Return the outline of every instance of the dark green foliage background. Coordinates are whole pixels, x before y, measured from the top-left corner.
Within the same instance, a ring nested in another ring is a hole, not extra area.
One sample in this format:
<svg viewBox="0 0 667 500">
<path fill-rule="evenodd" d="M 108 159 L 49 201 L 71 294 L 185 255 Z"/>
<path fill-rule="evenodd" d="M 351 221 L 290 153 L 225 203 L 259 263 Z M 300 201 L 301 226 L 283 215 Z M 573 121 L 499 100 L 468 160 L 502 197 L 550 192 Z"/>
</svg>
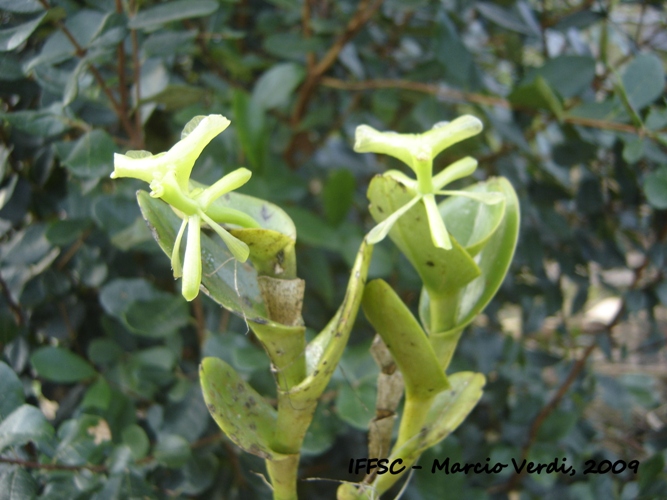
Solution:
<svg viewBox="0 0 667 500">
<path fill-rule="evenodd" d="M 395 165 L 390 159 L 352 153 L 354 128 L 363 122 L 383 130 L 418 132 L 467 112 L 485 121 L 485 133 L 441 154 L 436 169 L 469 153 L 481 160 L 476 178 L 505 175 L 521 197 L 522 225 L 517 255 L 502 290 L 481 319 L 465 333 L 452 368 L 482 371 L 489 380 L 483 400 L 457 433 L 422 458 L 427 470 L 433 458 L 478 462 L 567 458 L 577 475 L 430 475 L 426 470 L 414 474 L 404 499 L 466 498 L 607 499 L 665 498 L 665 344 L 666 313 L 667 108 L 665 98 L 666 12 L 660 2 L 413 0 L 276 0 L 270 1 L 0 0 L 0 288 L 0 499 L 267 498 L 270 492 L 254 473 L 264 471 L 262 462 L 235 449 L 219 432 L 203 404 L 196 370 L 202 356 L 220 356 L 270 398 L 273 385 L 267 359 L 241 319 L 232 317 L 204 296 L 186 304 L 171 269 L 140 216 L 134 192 L 148 187 L 132 180 L 111 181 L 112 154 L 130 149 L 165 150 L 177 141 L 182 126 L 196 114 L 222 113 L 233 125 L 211 143 L 195 166 L 194 179 L 209 183 L 241 165 L 253 169 L 253 178 L 243 191 L 282 205 L 298 225 L 298 274 L 308 281 L 304 317 L 310 328 L 321 329 L 339 304 L 358 243 L 372 225 L 364 194 L 371 176 Z M 348 459 L 366 455 L 364 430 L 374 409 L 376 366 L 367 352 L 373 331 L 360 316 L 344 359 L 321 403 L 306 442 L 300 477 L 348 480 Z M 390 281 L 414 311 L 418 301 L 420 281 L 388 240 L 376 248 L 370 275 Z M 639 474 L 583 475 L 585 460 L 640 460 Z M 596 299 L 617 296 L 623 308 L 605 324 L 582 321 L 582 314 Z M 302 499 L 334 498 L 337 482 L 302 482 Z"/>
</svg>

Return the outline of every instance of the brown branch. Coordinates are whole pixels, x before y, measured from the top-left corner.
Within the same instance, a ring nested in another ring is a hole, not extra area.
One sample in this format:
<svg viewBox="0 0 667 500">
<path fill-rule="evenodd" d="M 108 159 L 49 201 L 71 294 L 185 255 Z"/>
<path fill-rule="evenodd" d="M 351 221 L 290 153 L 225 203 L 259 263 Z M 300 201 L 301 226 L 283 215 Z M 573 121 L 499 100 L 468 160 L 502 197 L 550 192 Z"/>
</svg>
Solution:
<svg viewBox="0 0 667 500">
<path fill-rule="evenodd" d="M 113 108 L 115 113 L 121 122 L 127 133 L 131 138 L 132 135 L 132 126 L 126 115 L 124 115 L 121 105 L 117 100 L 110 89 L 107 85 L 98 69 L 92 63 L 88 63 L 88 67 L 93 76 L 102 90 L 109 100 Z M 87 54 L 87 50 L 81 46 L 70 31 L 61 20 L 56 20 L 55 24 L 63 33 L 75 49 L 75 55 L 80 58 L 84 58 Z M 52 8 L 47 0 L 38 0 L 46 11 Z"/>
<path fill-rule="evenodd" d="M 56 269 L 61 270 L 63 269 L 81 247 L 85 241 L 90 235 L 93 229 L 87 228 L 68 250 L 59 260 L 56 264 Z"/>
<path fill-rule="evenodd" d="M 132 59 L 136 106 L 135 113 L 135 124 L 134 122 L 135 131 L 131 138 L 134 145 L 139 149 L 143 149 L 144 145 L 144 141 L 143 128 L 141 120 L 141 108 L 140 104 L 141 98 L 141 92 L 140 88 L 141 78 L 140 76 L 141 68 L 139 57 L 139 48 L 137 30 L 131 28 Z M 135 0 L 130 0 L 130 8 L 133 14 L 136 15 L 136 5 Z"/>
<path fill-rule="evenodd" d="M 582 355 L 574 364 L 568 375 L 547 405 L 545 405 L 535 418 L 530 428 L 527 440 L 522 449 L 521 458 L 518 463 L 522 463 L 526 460 L 530 450 L 536 439 L 539 431 L 542 425 L 547 418 L 557 407 L 583 369 L 588 358 L 597 346 L 596 342 L 592 342 L 586 349 Z M 510 491 L 516 488 L 521 480 L 524 474 L 519 473 L 515 473 L 506 484 L 500 486 L 502 491 Z"/>
<path fill-rule="evenodd" d="M 316 87 L 319 83 L 323 75 L 334 63 L 343 48 L 362 28 L 369 20 L 379 8 L 384 0 L 362 0 L 359 4 L 355 13 L 348 23 L 343 33 L 337 38 L 324 56 L 309 72 L 299 94 L 296 106 L 292 115 L 292 124 L 297 125 L 302 118 L 307 108 L 308 103 Z"/>
<path fill-rule="evenodd" d="M 204 312 L 201 299 L 199 295 L 191 302 L 193 311 L 195 318 L 195 322 L 197 335 L 198 345 L 200 352 L 203 347 L 206 337 L 206 324 Z"/>
<path fill-rule="evenodd" d="M 446 88 L 433 84 L 403 80 L 383 79 L 348 82 L 338 79 L 325 77 L 320 81 L 323 86 L 342 90 L 359 91 L 389 88 L 394 88 L 431 94 L 446 100 L 461 102 L 472 103 L 489 106 L 497 106 L 536 115 L 538 110 L 525 106 L 516 105 L 504 98 Z M 564 116 L 561 120 L 565 123 L 634 134 L 653 138 L 658 133 L 665 133 L 667 129 L 656 132 L 651 132 L 633 125 L 603 120 L 572 116 Z"/>
<path fill-rule="evenodd" d="M 9 308 L 14 316 L 14 319 L 18 327 L 24 326 L 26 322 L 25 315 L 20 305 L 14 301 L 8 286 L 0 274 L 0 288 Z"/>
<path fill-rule="evenodd" d="M 121 40 L 118 45 L 117 50 L 117 54 L 118 64 L 117 69 L 119 81 L 120 109 L 124 116 L 127 116 L 128 106 L 127 80 L 126 77 L 126 59 L 124 47 L 124 41 Z M 122 14 L 123 12 L 122 0 L 115 0 L 116 13 Z"/>
<path fill-rule="evenodd" d="M 304 38 L 307 39 L 311 37 L 312 33 L 311 25 L 310 21 L 311 17 L 311 0 L 303 0 L 302 15 L 302 26 Z M 308 74 L 312 72 L 315 65 L 315 54 L 309 51 L 306 57 L 307 64 L 307 68 Z"/>
</svg>

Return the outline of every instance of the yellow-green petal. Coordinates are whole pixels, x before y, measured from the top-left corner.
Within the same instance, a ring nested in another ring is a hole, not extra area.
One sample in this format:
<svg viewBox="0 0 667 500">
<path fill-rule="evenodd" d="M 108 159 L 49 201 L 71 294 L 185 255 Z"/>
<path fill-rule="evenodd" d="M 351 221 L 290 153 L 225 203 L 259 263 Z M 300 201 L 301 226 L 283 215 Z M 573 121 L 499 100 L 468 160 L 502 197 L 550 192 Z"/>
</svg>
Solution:
<svg viewBox="0 0 667 500">
<path fill-rule="evenodd" d="M 403 215 L 423 197 L 417 196 L 411 200 L 390 215 L 383 221 L 375 226 L 368 234 L 366 238 L 369 244 L 376 244 L 383 240 L 400 217 Z"/>
<path fill-rule="evenodd" d="M 451 164 L 433 177 L 433 183 L 435 190 L 440 189 L 451 182 L 470 175 L 476 170 L 478 164 L 477 160 L 471 157 L 465 157 Z"/>
<path fill-rule="evenodd" d="M 171 257 L 171 264 L 174 278 L 179 278 L 183 275 L 183 270 L 181 261 L 180 256 L 180 249 L 182 238 L 189 220 L 187 218 L 183 220 L 178 232 L 174 245 Z"/>
<path fill-rule="evenodd" d="M 182 289 L 182 294 L 186 300 L 191 301 L 198 295 L 201 279 L 202 272 L 200 231 L 201 221 L 199 215 L 196 214 L 189 217 L 188 223 L 186 248 L 183 268 Z"/>
<path fill-rule="evenodd" d="M 452 248 L 451 240 L 439 211 L 433 194 L 430 194 L 423 197 L 425 207 L 427 215 L 433 243 L 436 247 L 448 250 Z"/>
<path fill-rule="evenodd" d="M 249 248 L 246 244 L 232 235 L 204 213 L 200 212 L 201 217 L 220 237 L 226 245 L 236 260 L 240 262 L 245 262 L 248 258 L 250 253 Z"/>
</svg>

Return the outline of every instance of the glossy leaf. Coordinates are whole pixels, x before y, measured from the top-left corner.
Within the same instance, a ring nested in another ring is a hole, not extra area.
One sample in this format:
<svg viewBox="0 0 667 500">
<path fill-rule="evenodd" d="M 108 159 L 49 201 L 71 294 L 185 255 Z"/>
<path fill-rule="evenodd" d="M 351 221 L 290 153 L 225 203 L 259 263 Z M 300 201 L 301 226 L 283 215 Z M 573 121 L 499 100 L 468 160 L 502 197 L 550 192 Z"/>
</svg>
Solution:
<svg viewBox="0 0 667 500">
<path fill-rule="evenodd" d="M 2 394 L 2 398 L 0 398 L 0 422 L 16 409 L 24 403 L 23 385 L 18 377 L 10 367 L 5 362 L 0 362 L 0 394 Z"/>
<path fill-rule="evenodd" d="M 13 27 L 0 30 L 0 52 L 12 51 L 25 42 L 32 33 L 39 25 L 42 20 L 47 14 L 43 13 L 31 21 Z"/>
<path fill-rule="evenodd" d="M 233 312 L 250 320 L 266 318 L 266 312 L 257 282 L 257 273 L 250 265 L 237 263 L 217 235 L 212 238 L 202 233 L 201 238 L 202 270 L 202 284 L 206 293 L 219 303 Z M 167 256 L 171 256 L 176 236 L 181 224 L 181 220 L 165 202 L 151 198 L 145 191 L 139 191 L 137 197 L 142 212 L 152 231 L 158 243 Z"/>
<path fill-rule="evenodd" d="M 287 104 L 291 95 L 303 79 L 305 75 L 304 69 L 300 66 L 294 63 L 282 63 L 274 66 L 262 75 L 257 81 L 253 90 L 252 99 L 262 110 L 269 110 Z"/>
<path fill-rule="evenodd" d="M 42 412 L 34 406 L 25 404 L 17 408 L 6 418 L 0 424 L 0 452 L 9 446 L 21 445 L 31 441 L 39 445 L 43 441 L 48 441 L 53 436 L 54 432 L 52 427 L 47 421 Z"/>
<path fill-rule="evenodd" d="M 3 500 L 23 500 L 35 498 L 38 492 L 38 484 L 32 476 L 24 469 L 15 466 L 15 467 L 3 469 L 0 473 L 0 497 Z"/>
<path fill-rule="evenodd" d="M 71 383 L 89 379 L 96 375 L 94 368 L 83 358 L 64 348 L 58 347 L 43 347 L 35 350 L 31 357 L 31 363 L 40 376 L 50 381 L 61 383 Z"/>
<path fill-rule="evenodd" d="M 407 307 L 388 284 L 382 280 L 374 280 L 366 285 L 363 298 L 362 306 L 364 313 L 384 342 L 391 353 L 394 360 L 402 372 L 407 396 L 419 398 L 431 397 L 449 387 L 446 375 L 440 365 L 426 335 L 417 321 Z"/>
<path fill-rule="evenodd" d="M 395 223 L 389 234 L 392 239 L 416 269 L 430 293 L 437 295 L 450 294 L 479 276 L 480 271 L 477 265 L 458 242 L 455 236 L 451 239 L 453 247 L 451 251 L 435 247 L 431 240 L 431 233 L 425 208 L 422 203 L 417 203 Z M 369 187 L 368 196 L 371 203 L 369 209 L 376 222 L 384 221 L 387 217 L 413 199 L 418 193 L 387 174 L 373 178 Z"/>
<path fill-rule="evenodd" d="M 281 459 L 282 455 L 272 450 L 270 446 L 276 419 L 276 410 L 259 394 L 239 376 L 233 368 L 220 359 L 208 357 L 203 360 L 200 369 L 200 379 L 205 400 L 209 411 L 218 425 L 233 442 L 246 451 L 269 460 Z"/>
<path fill-rule="evenodd" d="M 655 208 L 663 210 L 667 208 L 667 166 L 662 166 L 655 171 L 647 175 L 643 183 L 644 191 L 649 202 Z"/>
<path fill-rule="evenodd" d="M 116 149 L 115 144 L 112 139 L 105 131 L 98 129 L 84 135 L 79 139 L 67 158 L 63 162 L 66 167 L 74 174 L 80 177 L 87 178 L 98 178 L 109 175 L 113 169 L 113 155 Z"/>
<path fill-rule="evenodd" d="M 505 212 L 501 222 L 496 227 L 491 236 L 486 238 L 486 243 L 476 257 L 480 272 L 479 276 L 457 291 L 455 295 L 438 299 L 425 287 L 422 292 L 419 310 L 423 325 L 429 325 L 431 342 L 442 365 L 447 366 L 462 330 L 466 326 L 483 310 L 496 293 L 503 281 L 511 263 L 517 243 L 519 228 L 519 210 L 518 199 L 512 185 L 505 178 L 492 178 L 475 186 L 474 190 L 493 192 L 501 192 L 505 197 Z M 450 329 L 442 330 L 433 325 L 432 308 L 447 309 L 453 325 Z M 457 215 L 458 202 L 446 201 L 440 205 L 446 219 Z M 461 224 L 455 228 L 461 232 L 460 236 L 463 240 L 468 237 L 462 232 L 467 230 L 467 224 Z M 468 225 L 473 225 L 478 212 L 470 212 Z M 486 229 L 492 229 L 493 223 Z M 438 304 L 430 304 L 435 300 Z M 458 235 L 453 233 L 454 239 Z"/>
<path fill-rule="evenodd" d="M 626 92 L 627 98 L 634 110 L 639 111 L 659 97 L 663 92 L 665 77 L 665 71 L 662 63 L 659 58 L 651 54 L 640 54 L 627 66 L 623 74 L 622 79 L 623 86 Z"/>
<path fill-rule="evenodd" d="M 156 28 L 167 23 L 175 21 L 208 15 L 216 11 L 219 7 L 218 3 L 212 0 L 179 0 L 163 4 L 157 5 L 147 9 L 139 11 L 136 16 L 130 19 L 128 26 L 133 29 L 150 28 Z"/>
</svg>

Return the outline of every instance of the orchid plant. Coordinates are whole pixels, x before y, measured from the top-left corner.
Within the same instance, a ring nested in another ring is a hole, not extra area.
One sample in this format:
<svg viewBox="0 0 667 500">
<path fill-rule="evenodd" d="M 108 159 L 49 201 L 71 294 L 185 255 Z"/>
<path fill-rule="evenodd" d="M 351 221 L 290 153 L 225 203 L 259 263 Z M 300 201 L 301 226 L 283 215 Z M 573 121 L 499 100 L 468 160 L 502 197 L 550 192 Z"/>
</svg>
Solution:
<svg viewBox="0 0 667 500">
<path fill-rule="evenodd" d="M 272 365 L 278 395 L 276 407 L 254 389 L 229 365 L 218 358 L 204 358 L 200 372 L 203 394 L 212 417 L 228 437 L 242 449 L 265 459 L 274 500 L 296 500 L 301 446 L 319 400 L 339 363 L 360 306 L 378 334 L 375 344 L 401 372 L 403 381 L 394 386 L 392 403 L 379 399 L 377 408 L 396 410 L 400 393 L 405 389 L 405 401 L 396 442 L 391 450 L 377 443 L 390 443 L 396 411 L 381 426 L 377 421 L 370 426 L 369 453 L 412 464 L 422 452 L 446 437 L 464 420 L 482 395 L 484 375 L 470 372 L 445 373 L 462 331 L 486 305 L 498 289 L 509 267 L 517 240 L 519 221 L 517 196 L 507 180 L 496 177 L 461 190 L 444 190 L 445 185 L 473 173 L 478 163 L 468 156 L 433 176 L 433 158 L 445 148 L 481 132 L 482 124 L 476 117 L 464 116 L 417 135 L 380 132 L 366 125 L 358 126 L 354 149 L 358 152 L 386 153 L 401 160 L 416 173 L 416 180 L 394 169 L 373 178 L 369 187 L 370 213 L 377 222 L 360 245 L 341 306 L 325 328 L 307 344 L 301 311 L 306 283 L 296 277 L 295 232 L 293 221 L 278 207 L 263 200 L 232 192 L 250 179 L 251 171 L 240 167 L 208 187 L 189 180 L 193 165 L 205 146 L 230 123 L 221 115 L 194 118 L 186 126 L 179 142 L 167 152 L 155 155 L 140 150 L 115 155 L 113 178 L 133 177 L 150 183 L 151 193 L 138 192 L 140 208 L 162 250 L 171 258 L 174 277 L 183 277 L 182 292 L 187 301 L 196 298 L 200 288 L 216 301 L 244 318 L 264 347 Z M 411 262 L 424 282 L 420 306 L 421 325 L 387 283 L 381 280 L 365 283 L 374 246 L 388 235 Z M 401 475 L 369 475 L 359 483 L 343 483 L 338 491 L 338 500 L 379 498 Z M 228 261 L 249 262 L 230 273 L 223 269 Z M 182 263 L 180 246 L 187 228 L 186 249 Z M 204 230 L 206 224 L 220 237 L 211 239 Z M 438 204 L 435 196 L 449 196 Z"/>
</svg>

